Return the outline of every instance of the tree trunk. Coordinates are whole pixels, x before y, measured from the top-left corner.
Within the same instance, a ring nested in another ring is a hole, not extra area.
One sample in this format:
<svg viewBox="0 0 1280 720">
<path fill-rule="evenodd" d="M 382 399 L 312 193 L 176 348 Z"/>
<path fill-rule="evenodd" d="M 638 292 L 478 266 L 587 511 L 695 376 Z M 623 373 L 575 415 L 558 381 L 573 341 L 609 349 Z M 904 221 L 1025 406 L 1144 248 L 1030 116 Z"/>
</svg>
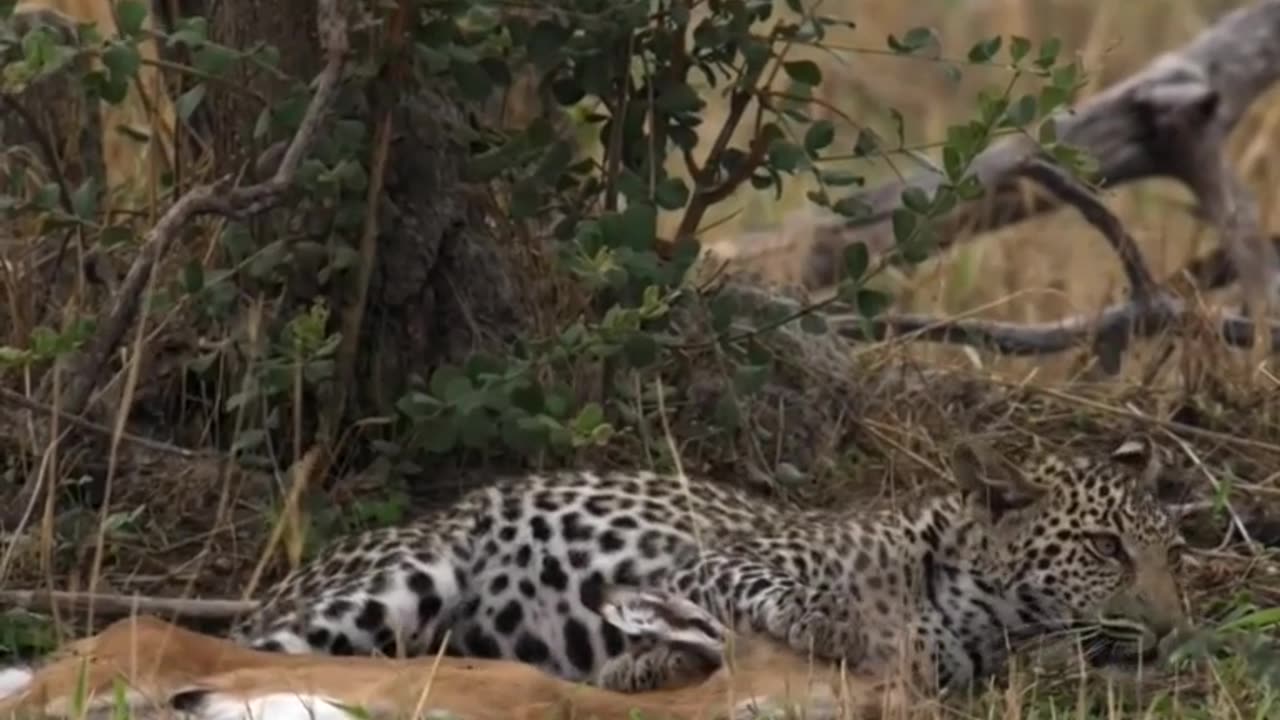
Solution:
<svg viewBox="0 0 1280 720">
<path fill-rule="evenodd" d="M 377 245 L 357 355 L 354 385 L 348 389 L 345 420 L 391 414 L 411 375 L 428 376 L 435 365 L 458 361 L 478 349 L 500 350 L 530 327 L 550 273 L 540 260 L 546 254 L 502 242 L 488 215 L 491 203 L 487 194 L 465 190 L 459 178 L 467 147 L 454 140 L 467 119 L 445 94 L 406 83 L 393 91 L 418 94 L 401 96 L 393 114 L 394 122 L 384 189 L 379 199 Z M 207 1 L 212 41 L 242 49 L 265 43 L 279 50 L 279 70 L 307 83 L 324 63 L 316 29 L 315 3 L 305 0 L 239 0 L 235 3 Z M 249 94 L 226 92 L 210 86 L 208 112 L 218 173 L 234 173 L 261 163 L 266 144 L 252 137 L 261 109 Z M 323 293 L 332 301 L 331 330 L 337 330 L 357 270 L 348 271 L 327 289 L 317 289 L 314 273 L 300 263 L 294 268 L 289 295 L 297 308 Z M 265 240 L 266 225 L 325 244 L 332 228 L 318 219 L 313 208 L 298 213 L 287 208 L 257 222 Z M 278 103 L 290 85 L 246 64 L 236 69 L 235 84 Z M 378 106 L 373 83 L 354 91 L 368 97 L 346 97 L 334 115 L 362 120 L 371 138 L 377 123 L 369 108 Z M 358 231 L 339 238 L 353 248 L 359 247 Z M 354 157 L 369 173 L 370 157 Z M 364 53 L 362 41 L 353 37 L 353 47 Z"/>
</svg>

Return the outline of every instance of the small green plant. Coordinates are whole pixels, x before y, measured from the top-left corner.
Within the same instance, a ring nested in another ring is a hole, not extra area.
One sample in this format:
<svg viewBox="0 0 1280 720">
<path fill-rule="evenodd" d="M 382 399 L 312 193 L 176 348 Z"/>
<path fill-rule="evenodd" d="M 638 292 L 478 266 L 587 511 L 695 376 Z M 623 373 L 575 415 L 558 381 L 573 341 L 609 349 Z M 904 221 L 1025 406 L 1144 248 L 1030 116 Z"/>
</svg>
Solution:
<svg viewBox="0 0 1280 720">
<path fill-rule="evenodd" d="M 57 644 L 57 637 L 52 620 L 17 610 L 13 610 L 0 615 L 0 657 L 12 658 L 21 657 L 40 656 L 53 650 Z"/>
</svg>

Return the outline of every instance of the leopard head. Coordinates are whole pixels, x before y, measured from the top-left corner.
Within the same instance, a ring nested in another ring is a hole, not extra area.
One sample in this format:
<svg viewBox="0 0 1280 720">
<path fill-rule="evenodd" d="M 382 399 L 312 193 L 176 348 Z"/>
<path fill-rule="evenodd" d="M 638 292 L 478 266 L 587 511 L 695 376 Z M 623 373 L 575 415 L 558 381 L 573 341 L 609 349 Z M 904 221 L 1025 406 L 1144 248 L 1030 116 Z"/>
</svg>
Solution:
<svg viewBox="0 0 1280 720">
<path fill-rule="evenodd" d="M 1158 448 L 1146 437 L 1128 439 L 1108 454 L 1069 456 L 1040 452 L 1025 462 L 1013 463 L 967 446 L 958 449 L 954 465 L 974 511 L 985 515 L 993 539 L 995 571 L 1005 596 L 1025 620 L 1027 635 L 1076 632 L 1092 664 L 1126 664 L 1159 656 L 1188 627 L 1176 574 L 1186 544 L 1178 530 L 1177 519 L 1159 498 L 1157 487 L 1168 466 Z"/>
</svg>

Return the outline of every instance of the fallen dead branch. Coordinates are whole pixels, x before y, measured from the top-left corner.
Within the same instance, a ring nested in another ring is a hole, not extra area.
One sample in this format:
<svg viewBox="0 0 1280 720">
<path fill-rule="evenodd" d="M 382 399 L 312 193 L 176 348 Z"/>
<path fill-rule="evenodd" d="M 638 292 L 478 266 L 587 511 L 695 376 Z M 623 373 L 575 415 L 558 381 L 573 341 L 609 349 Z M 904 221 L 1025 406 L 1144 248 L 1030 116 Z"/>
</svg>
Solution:
<svg viewBox="0 0 1280 720">
<path fill-rule="evenodd" d="M 1079 315 L 1052 322 L 1035 324 L 980 320 L 950 320 L 924 315 L 893 315 L 866 322 L 860 318 L 838 318 L 834 324 L 839 334 L 858 341 L 870 337 L 879 340 L 895 336 L 982 347 L 1007 355 L 1037 355 L 1062 351 L 1090 340 L 1104 370 L 1113 374 L 1119 370 L 1121 356 L 1133 337 L 1148 337 L 1178 328 L 1191 317 L 1194 307 L 1157 284 L 1139 248 L 1118 217 L 1091 190 L 1059 168 L 1033 155 L 1011 173 L 1036 179 L 1061 201 L 1078 209 L 1084 218 L 1103 235 L 1119 258 L 1129 282 L 1129 300 L 1106 308 L 1095 316 Z M 1218 324 L 1218 333 L 1224 342 L 1235 347 L 1252 347 L 1260 337 L 1270 352 L 1280 348 L 1280 326 L 1263 322 L 1264 334 L 1258 335 L 1258 324 L 1240 316 L 1225 312 Z M 1222 216 L 1223 236 L 1228 242 L 1225 254 L 1239 279 L 1245 277 L 1239 268 L 1252 272 L 1253 265 L 1243 264 L 1231 252 L 1231 241 L 1252 247 L 1257 225 L 1236 219 L 1237 213 L 1209 211 L 1211 215 Z M 1251 202 L 1246 198 L 1229 199 L 1240 188 L 1228 182 L 1212 187 L 1202 178 L 1206 195 L 1212 195 L 1220 205 Z M 1269 238 L 1260 240 L 1270 254 L 1276 252 Z"/>
<path fill-rule="evenodd" d="M 1099 163 L 1098 180 L 1101 189 L 1156 176 L 1177 178 L 1192 190 L 1199 204 L 1199 215 L 1215 226 L 1247 299 L 1246 309 L 1253 321 L 1229 313 L 1221 322 L 1220 335 L 1229 345 L 1280 349 L 1280 330 L 1264 321 L 1280 290 L 1280 260 L 1275 245 L 1262 234 L 1254 200 L 1229 167 L 1224 148 L 1226 139 L 1255 99 L 1280 79 L 1280 0 L 1262 0 L 1227 14 L 1185 46 L 1157 57 L 1138 73 L 1084 101 L 1075 111 L 1056 117 L 1058 138 L 1091 154 Z M 1074 206 L 1107 238 L 1122 263 L 1130 285 L 1131 300 L 1106 309 L 1094 317 L 1077 316 L 1050 323 L 1029 325 L 910 316 L 887 317 L 872 323 L 872 338 L 909 334 L 915 339 L 986 346 L 1000 353 L 1030 355 L 1057 352 L 1093 339 L 1106 368 L 1115 367 L 1114 356 L 1134 336 L 1147 336 L 1168 328 L 1190 312 L 1185 303 L 1156 291 L 1149 269 L 1128 234 L 1092 191 L 1037 158 L 1038 147 L 1027 137 L 1017 136 L 995 144 L 976 159 L 972 171 L 987 189 L 982 199 L 961 205 L 938 222 L 938 249 L 1066 205 Z M 891 218 L 908 186 L 933 193 L 944 179 L 940 173 L 926 170 L 904 181 L 885 184 L 861 197 L 872 210 L 865 218 L 820 225 L 814 255 L 830 262 L 849 242 L 864 242 L 876 253 L 893 248 Z M 1030 178 L 1048 190 L 1028 202 L 1020 183 Z M 821 282 L 832 282 L 831 271 L 816 270 L 810 275 Z M 849 337 L 866 337 L 848 328 Z"/>
</svg>

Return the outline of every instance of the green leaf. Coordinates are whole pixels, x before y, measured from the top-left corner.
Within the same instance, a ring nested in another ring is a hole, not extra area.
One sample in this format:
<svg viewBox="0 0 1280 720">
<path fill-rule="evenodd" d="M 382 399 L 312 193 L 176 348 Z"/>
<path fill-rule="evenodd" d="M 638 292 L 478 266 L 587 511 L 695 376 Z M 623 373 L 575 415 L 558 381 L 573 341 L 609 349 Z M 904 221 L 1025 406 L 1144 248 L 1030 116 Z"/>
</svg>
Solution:
<svg viewBox="0 0 1280 720">
<path fill-rule="evenodd" d="M 101 55 L 103 64 L 110 72 L 113 81 L 130 80 L 134 77 L 140 64 L 140 57 L 135 47 L 127 44 L 117 42 L 110 45 Z"/>
<path fill-rule="evenodd" d="M 1031 48 L 1031 41 L 1025 37 L 1014 35 L 1010 39 L 1009 53 L 1012 61 L 1015 65 L 1021 62 L 1027 55 Z"/>
<path fill-rule="evenodd" d="M 912 264 L 917 264 L 926 261 L 937 245 L 937 236 L 932 226 L 926 223 L 918 227 L 910 242 L 900 246 L 900 249 L 903 259 Z"/>
<path fill-rule="evenodd" d="M 657 211 L 653 205 L 639 203 L 628 207 L 619 216 L 622 231 L 621 246 L 637 250 L 647 250 L 652 249 L 656 235 L 657 225 Z"/>
<path fill-rule="evenodd" d="M 820 173 L 823 184 L 834 187 L 844 187 L 852 185 L 862 185 L 864 181 L 863 177 L 848 172 L 838 171 L 824 171 Z"/>
<path fill-rule="evenodd" d="M 654 199 L 657 205 L 665 210 L 676 210 L 684 207 L 689 200 L 690 192 L 684 180 L 678 177 L 668 177 L 658 182 L 654 189 Z"/>
<path fill-rule="evenodd" d="M 1046 145 L 1053 145 L 1057 140 L 1056 123 L 1053 118 L 1048 118 L 1041 123 L 1038 132 L 1038 139 L 1041 144 Z"/>
<path fill-rule="evenodd" d="M 803 160 L 804 154 L 801 148 L 792 143 L 782 140 L 776 140 L 769 145 L 768 156 L 770 165 L 776 170 L 782 172 L 794 172 L 800 165 Z"/>
<path fill-rule="evenodd" d="M 475 409 L 458 418 L 458 432 L 459 438 L 464 446 L 474 449 L 484 448 L 493 437 L 497 435 L 498 429 L 495 422 L 483 410 Z"/>
<path fill-rule="evenodd" d="M 809 313 L 802 316 L 800 325 L 805 332 L 816 335 L 826 334 L 828 331 L 828 326 L 824 317 L 818 313 Z"/>
<path fill-rule="evenodd" d="M 643 369 L 650 366 L 657 360 L 659 348 L 657 341 L 649 334 L 644 332 L 632 333 L 624 342 L 622 349 L 623 356 L 629 365 L 636 369 Z"/>
<path fill-rule="evenodd" d="M 820 68 L 815 62 L 808 60 L 798 60 L 784 63 L 784 70 L 791 79 L 797 82 L 812 86 L 818 86 L 822 81 L 822 73 Z"/>
<path fill-rule="evenodd" d="M 896 243 L 900 246 L 910 241 L 918 225 L 918 215 L 911 211 L 903 208 L 896 208 L 892 214 L 892 222 L 893 232 Z"/>
<path fill-rule="evenodd" d="M 599 403 L 591 402 L 583 406 L 573 420 L 571 424 L 574 431 L 580 434 L 584 435 L 588 434 L 598 426 L 604 423 L 604 413 L 603 408 Z"/>
<path fill-rule="evenodd" d="M 987 63 L 998 53 L 1002 45 L 1002 37 L 999 35 L 983 40 L 973 45 L 968 54 L 968 58 L 971 62 L 978 63 Z"/>
<path fill-rule="evenodd" d="M 617 180 L 617 187 L 620 193 L 627 199 L 628 203 L 639 202 L 647 202 L 651 199 L 648 183 L 636 173 L 624 167 L 619 174 Z"/>
<path fill-rule="evenodd" d="M 854 145 L 853 151 L 854 157 L 863 157 L 876 152 L 881 148 L 881 142 L 879 136 L 871 128 L 863 128 L 859 132 Z"/>
<path fill-rule="evenodd" d="M 534 174 L 537 178 L 553 184 L 564 172 L 572 160 L 573 150 L 573 145 L 565 140 L 560 140 L 553 143 L 543 158 Z"/>
<path fill-rule="evenodd" d="M 1037 102 L 1034 95 L 1028 94 L 1021 97 L 1017 102 L 1010 106 L 1005 116 L 1005 121 L 1011 126 L 1019 128 L 1024 127 L 1034 121 L 1036 117 Z"/>
<path fill-rule="evenodd" d="M 812 155 L 816 155 L 821 150 L 831 145 L 835 136 L 835 130 L 832 122 L 824 119 L 811 124 L 805 134 L 804 143 L 806 151 Z"/>
<path fill-rule="evenodd" d="M 734 388 L 737 393 L 748 396 L 753 395 L 763 389 L 770 375 L 770 366 L 766 364 L 750 364 L 738 366 L 735 370 L 733 381 Z M 803 317 L 809 317 L 814 314 L 810 313 Z"/>
<path fill-rule="evenodd" d="M 140 35 L 147 15 L 147 6 L 139 0 L 120 0 L 116 5 L 116 13 L 118 21 L 118 27 L 122 34 L 132 37 Z"/>
<path fill-rule="evenodd" d="M 192 60 L 193 67 L 200 72 L 219 78 L 239 57 L 237 52 L 229 48 L 210 43 L 202 44 L 194 53 Z"/>
<path fill-rule="evenodd" d="M 452 365 L 446 364 L 438 367 L 432 374 L 428 387 L 431 393 L 438 399 L 445 400 L 448 388 L 456 378 L 461 378 L 466 379 L 461 369 Z"/>
<path fill-rule="evenodd" d="M 71 205 L 76 218 L 87 221 L 92 221 L 97 212 L 98 191 L 97 184 L 94 178 L 90 177 L 86 180 L 71 193 Z"/>
<path fill-rule="evenodd" d="M 452 451 L 458 442 L 458 430 L 454 424 L 446 420 L 441 419 L 424 423 L 420 431 L 422 439 L 422 448 L 425 452 L 433 454 L 443 454 Z"/>
<path fill-rule="evenodd" d="M 479 102 L 488 99 L 493 89 L 493 84 L 490 77 L 479 63 L 459 61 L 455 59 L 451 64 L 450 68 L 453 79 L 463 97 L 472 101 Z"/>
<path fill-rule="evenodd" d="M 1041 90 L 1039 103 L 1041 112 L 1047 114 L 1067 103 L 1069 93 L 1067 89 L 1056 86 L 1050 85 L 1044 86 Z"/>
<path fill-rule="evenodd" d="M 958 182 L 966 169 L 960 153 L 955 147 L 949 145 L 943 148 L 943 164 L 947 179 L 951 182 Z"/>
<path fill-rule="evenodd" d="M 185 44 L 189 47 L 196 47 L 205 41 L 208 36 L 208 24 L 206 18 L 198 16 L 181 18 L 177 21 L 175 30 L 169 35 L 169 45 Z"/>
<path fill-rule="evenodd" d="M 512 418 L 507 416 L 503 421 L 501 430 L 502 440 L 507 446 L 519 452 L 530 453 L 542 448 L 546 444 L 547 428 L 535 418 L 525 417 Z"/>
<path fill-rule="evenodd" d="M 860 218 L 867 217 L 872 211 L 872 207 L 857 195 L 850 195 L 835 202 L 832 207 L 834 211 L 843 216 L 849 218 Z"/>
<path fill-rule="evenodd" d="M 691 86 L 683 82 L 676 82 L 670 84 L 663 89 L 656 99 L 656 106 L 669 113 L 691 113 L 702 109 L 705 104 Z"/>
<path fill-rule="evenodd" d="M 1034 64 L 1043 69 L 1047 69 L 1055 64 L 1061 49 L 1062 44 L 1060 39 L 1056 37 L 1051 37 L 1042 44 L 1037 59 Z"/>
<path fill-rule="evenodd" d="M 175 103 L 175 109 L 180 118 L 185 121 L 188 120 L 194 111 L 203 100 L 206 94 L 206 86 L 203 84 L 198 84 L 178 97 Z"/>
<path fill-rule="evenodd" d="M 891 34 L 886 42 L 892 51 L 902 54 L 910 54 L 935 44 L 936 36 L 932 29 L 924 27 L 916 27 L 907 31 L 905 35 L 900 39 Z"/>
<path fill-rule="evenodd" d="M 869 250 L 865 242 L 857 241 L 846 246 L 843 252 L 844 267 L 847 278 L 855 281 L 861 279 L 867 271 L 870 261 Z"/>
<path fill-rule="evenodd" d="M 917 186 L 910 186 L 903 191 L 901 195 L 901 200 L 904 207 L 916 213 L 923 215 L 928 214 L 931 204 L 927 193 L 921 188 Z"/>
<path fill-rule="evenodd" d="M 448 377 L 439 395 L 440 399 L 447 403 L 454 405 L 462 405 L 471 399 L 476 389 L 472 384 L 470 379 L 462 373 Z"/>
<path fill-rule="evenodd" d="M 856 297 L 856 305 L 861 316 L 868 318 L 873 318 L 879 316 L 892 304 L 892 297 L 883 292 L 863 288 L 858 291 Z"/>
<path fill-rule="evenodd" d="M 741 424 L 741 414 L 732 392 L 723 392 L 717 400 L 714 409 L 714 417 L 717 424 L 726 429 L 735 429 Z"/>
</svg>

